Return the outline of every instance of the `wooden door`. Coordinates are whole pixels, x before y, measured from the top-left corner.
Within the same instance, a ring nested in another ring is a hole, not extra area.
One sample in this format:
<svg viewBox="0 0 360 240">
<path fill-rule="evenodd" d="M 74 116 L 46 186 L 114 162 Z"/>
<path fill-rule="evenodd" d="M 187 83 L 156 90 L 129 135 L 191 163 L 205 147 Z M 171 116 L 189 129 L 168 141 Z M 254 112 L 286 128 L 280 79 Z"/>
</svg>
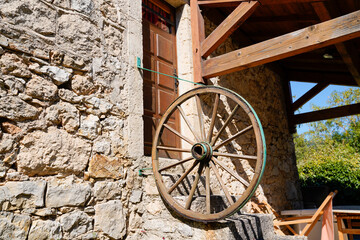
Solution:
<svg viewBox="0 0 360 240">
<path fill-rule="evenodd" d="M 143 67 L 170 75 L 176 74 L 176 45 L 175 41 L 174 10 L 166 4 L 159 1 L 153 1 L 143 0 Z M 167 108 L 177 97 L 177 88 L 174 79 L 160 74 L 145 71 L 143 72 L 144 112 L 144 151 L 147 156 L 151 155 L 151 150 L 152 142 L 155 131 L 160 119 Z M 165 128 L 161 144 L 172 147 L 180 147 L 180 140 L 172 133 Z M 170 126 L 179 131 L 179 117 L 176 113 L 169 121 Z M 161 157 L 180 157 L 179 153 L 171 152 L 160 152 Z"/>
</svg>

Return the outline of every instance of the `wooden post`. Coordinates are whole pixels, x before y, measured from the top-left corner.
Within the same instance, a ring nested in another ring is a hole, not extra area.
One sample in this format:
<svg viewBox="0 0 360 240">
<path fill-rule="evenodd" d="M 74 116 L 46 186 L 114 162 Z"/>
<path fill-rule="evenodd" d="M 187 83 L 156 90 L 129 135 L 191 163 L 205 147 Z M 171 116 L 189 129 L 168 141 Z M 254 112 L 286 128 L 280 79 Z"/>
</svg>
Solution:
<svg viewBox="0 0 360 240">
<path fill-rule="evenodd" d="M 203 24 L 204 24 L 200 11 L 197 0 L 190 0 L 191 12 L 191 23 L 192 39 L 193 61 L 193 72 L 194 82 L 199 83 L 205 83 L 204 79 L 202 77 L 202 66 L 201 47 L 200 49 L 201 43 L 201 38 L 204 37 L 204 28 Z"/>
</svg>

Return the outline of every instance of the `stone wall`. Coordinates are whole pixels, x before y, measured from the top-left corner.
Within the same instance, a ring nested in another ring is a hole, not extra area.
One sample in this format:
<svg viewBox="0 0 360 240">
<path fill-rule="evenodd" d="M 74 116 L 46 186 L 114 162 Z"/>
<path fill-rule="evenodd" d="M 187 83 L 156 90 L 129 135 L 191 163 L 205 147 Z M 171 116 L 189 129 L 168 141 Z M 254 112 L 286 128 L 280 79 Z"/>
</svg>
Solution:
<svg viewBox="0 0 360 240">
<path fill-rule="evenodd" d="M 235 239 L 240 233 L 233 220 L 227 222 L 211 224 L 196 223 L 179 218 L 166 208 L 159 195 L 149 169 L 142 177 L 138 175 L 139 169 L 152 166 L 150 158 L 143 156 L 143 128 L 142 77 L 136 66 L 136 56 L 142 56 L 141 0 L 2 0 L 0 6 L 0 239 L 221 239 Z M 235 90 L 246 98 L 254 107 L 264 125 L 268 146 L 268 163 L 265 176 L 257 195 L 260 200 L 266 198 L 277 207 L 288 207 L 292 201 L 296 205 L 299 197 L 296 187 L 296 177 L 291 137 L 288 131 L 278 76 L 265 67 L 259 67 L 217 79 L 212 79 L 213 83 Z M 177 41 L 179 77 L 192 80 L 191 38 L 189 5 L 185 4 L 177 9 Z M 237 47 L 228 41 L 217 51 L 222 52 Z M 180 83 L 180 94 L 190 89 L 192 84 Z M 208 22 L 207 30 L 215 27 Z"/>
<path fill-rule="evenodd" d="M 129 222 L 129 203 L 141 201 L 141 192 L 133 190 L 134 185 L 135 168 L 143 154 L 142 117 L 142 78 L 135 66 L 135 56 L 142 57 L 141 1 L 83 0 L 5 0 L 0 2 L 0 196 L 0 239 L 122 239 L 128 234 Z"/>
</svg>

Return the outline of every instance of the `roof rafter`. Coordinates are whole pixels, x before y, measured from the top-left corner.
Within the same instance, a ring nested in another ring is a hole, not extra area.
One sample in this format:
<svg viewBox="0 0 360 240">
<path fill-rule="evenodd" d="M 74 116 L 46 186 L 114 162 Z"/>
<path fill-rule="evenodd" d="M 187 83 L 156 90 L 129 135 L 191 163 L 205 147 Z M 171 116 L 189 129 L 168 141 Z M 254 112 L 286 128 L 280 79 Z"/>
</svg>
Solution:
<svg viewBox="0 0 360 240">
<path fill-rule="evenodd" d="M 326 1 L 330 1 L 328 0 L 260 0 L 260 3 L 263 5 L 276 5 L 281 4 L 298 3 L 309 3 L 323 1 L 323 2 Z"/>
<path fill-rule="evenodd" d="M 321 72 L 315 71 L 290 70 L 287 70 L 287 79 L 290 81 L 304 82 L 315 83 L 325 82 L 331 85 L 356 86 L 357 86 L 357 84 L 350 74 L 340 73 Z"/>
<path fill-rule="evenodd" d="M 327 109 L 320 110 L 307 113 L 305 113 L 294 115 L 293 122 L 294 120 L 294 124 L 298 124 L 311 122 L 324 120 L 329 119 L 336 118 L 353 115 L 360 114 L 360 103 L 356 103 L 358 104 L 354 104 L 343 106 Z"/>
<path fill-rule="evenodd" d="M 344 62 L 347 66 L 350 72 L 359 86 L 360 86 L 360 63 L 359 58 L 357 54 L 353 54 L 356 52 L 352 50 L 352 45 L 351 47 L 349 43 L 338 43 L 334 45 L 341 56 Z M 312 5 L 320 20 L 322 21 L 326 21 L 331 19 L 330 13 L 326 7 L 323 2 L 314 2 L 316 3 L 312 3 Z"/>
</svg>

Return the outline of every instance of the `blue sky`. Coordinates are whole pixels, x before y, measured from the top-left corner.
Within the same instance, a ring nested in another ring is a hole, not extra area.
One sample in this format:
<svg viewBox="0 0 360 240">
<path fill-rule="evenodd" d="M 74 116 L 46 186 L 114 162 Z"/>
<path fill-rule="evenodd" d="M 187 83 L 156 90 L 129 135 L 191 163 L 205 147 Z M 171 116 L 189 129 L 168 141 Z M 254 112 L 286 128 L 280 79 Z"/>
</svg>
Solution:
<svg viewBox="0 0 360 240">
<path fill-rule="evenodd" d="M 327 105 L 327 101 L 334 90 L 341 91 L 347 90 L 349 87 L 333 85 L 330 85 L 304 105 L 303 105 L 301 109 L 294 114 L 309 112 L 313 110 L 311 110 L 311 105 L 314 104 L 318 106 L 325 106 Z M 300 97 L 315 85 L 314 83 L 295 82 L 291 82 L 291 87 L 292 95 L 296 97 L 292 100 L 294 101 Z M 297 132 L 300 134 L 308 130 L 309 129 L 307 124 L 300 124 L 302 125 L 297 125 Z"/>
</svg>

